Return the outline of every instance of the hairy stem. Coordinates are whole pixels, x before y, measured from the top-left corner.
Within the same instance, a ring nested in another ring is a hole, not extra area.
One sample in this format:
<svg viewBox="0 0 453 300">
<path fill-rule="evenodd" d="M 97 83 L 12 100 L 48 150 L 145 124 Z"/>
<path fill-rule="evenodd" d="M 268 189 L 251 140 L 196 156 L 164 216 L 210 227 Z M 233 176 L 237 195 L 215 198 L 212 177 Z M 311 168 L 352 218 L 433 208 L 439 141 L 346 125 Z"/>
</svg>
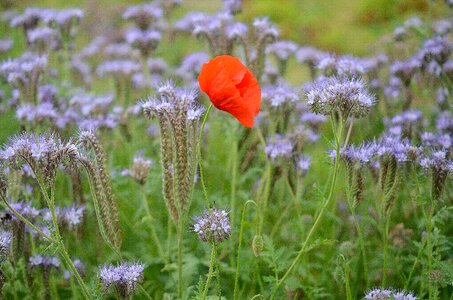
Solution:
<svg viewBox="0 0 453 300">
<path fill-rule="evenodd" d="M 210 263 L 209 268 L 208 275 L 204 289 L 203 293 L 202 300 L 204 300 L 207 298 L 207 294 L 209 289 L 210 282 L 213 274 L 213 269 L 215 264 L 216 256 L 216 245 L 214 242 L 212 245 L 212 249 Z"/>
</svg>

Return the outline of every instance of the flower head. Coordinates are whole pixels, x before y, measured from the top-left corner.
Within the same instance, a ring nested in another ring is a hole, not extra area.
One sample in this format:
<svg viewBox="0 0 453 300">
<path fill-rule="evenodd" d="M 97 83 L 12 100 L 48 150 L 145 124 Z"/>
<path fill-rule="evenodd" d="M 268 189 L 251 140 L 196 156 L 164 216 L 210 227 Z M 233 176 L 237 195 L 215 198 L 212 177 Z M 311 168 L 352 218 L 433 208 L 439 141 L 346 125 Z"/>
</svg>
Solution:
<svg viewBox="0 0 453 300">
<path fill-rule="evenodd" d="M 356 117 L 361 117 L 367 114 L 375 102 L 375 97 L 366 90 L 365 83 L 362 79 L 352 79 L 345 77 L 329 77 L 319 79 L 307 87 L 305 91 L 310 106 L 313 112 L 323 114 L 327 116 L 331 115 L 332 113 L 339 112 L 343 118 L 347 118 L 350 114 Z"/>
<path fill-rule="evenodd" d="M 143 278 L 144 265 L 138 263 L 131 262 L 127 263 L 123 263 L 117 266 L 110 265 L 102 267 L 99 274 L 101 282 L 105 290 L 108 290 L 110 286 L 114 286 L 120 295 L 124 296 L 129 296 L 133 294 Z"/>
<path fill-rule="evenodd" d="M 203 65 L 201 72 L 198 78 L 201 90 L 205 92 L 209 97 L 214 106 L 219 109 L 227 112 L 234 116 L 240 123 L 249 128 L 253 127 L 254 121 L 254 117 L 259 113 L 261 101 L 261 91 L 257 80 L 247 67 L 242 64 L 237 58 L 227 55 L 223 55 L 215 58 Z"/>
<path fill-rule="evenodd" d="M 228 239 L 231 233 L 231 229 L 229 221 L 228 214 L 225 210 L 212 208 L 207 210 L 200 216 L 196 218 L 193 227 L 194 232 L 196 233 L 201 241 L 213 243 L 216 242 L 221 242 L 224 240 Z"/>
</svg>

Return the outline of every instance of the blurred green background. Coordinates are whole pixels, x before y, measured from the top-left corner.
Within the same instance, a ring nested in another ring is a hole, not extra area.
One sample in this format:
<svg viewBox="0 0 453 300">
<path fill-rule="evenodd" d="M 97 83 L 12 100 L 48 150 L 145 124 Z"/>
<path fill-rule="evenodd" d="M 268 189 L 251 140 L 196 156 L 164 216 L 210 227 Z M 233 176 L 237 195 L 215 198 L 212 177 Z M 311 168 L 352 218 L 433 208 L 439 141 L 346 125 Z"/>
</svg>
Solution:
<svg viewBox="0 0 453 300">
<path fill-rule="evenodd" d="M 410 16 L 416 15 L 430 17 L 444 13 L 445 6 L 439 5 L 444 1 L 436 0 L 244 0 L 244 12 L 239 18 L 248 22 L 256 16 L 267 16 L 279 25 L 283 38 L 294 40 L 301 44 L 311 44 L 325 50 L 363 55 L 367 54 L 384 35 L 392 32 L 395 27 Z M 73 0 L 69 1 L 55 0 L 0 0 L 3 11 L 8 7 L 19 9 L 29 6 L 37 6 L 61 8 L 74 6 L 84 8 L 86 15 L 84 23 L 90 30 L 86 32 L 98 33 L 105 28 L 104 24 L 118 19 L 126 6 L 145 1 L 103 0 Z M 191 10 L 214 11 L 222 5 L 221 0 L 184 0 L 182 5 L 172 17 L 177 18 Z"/>
</svg>

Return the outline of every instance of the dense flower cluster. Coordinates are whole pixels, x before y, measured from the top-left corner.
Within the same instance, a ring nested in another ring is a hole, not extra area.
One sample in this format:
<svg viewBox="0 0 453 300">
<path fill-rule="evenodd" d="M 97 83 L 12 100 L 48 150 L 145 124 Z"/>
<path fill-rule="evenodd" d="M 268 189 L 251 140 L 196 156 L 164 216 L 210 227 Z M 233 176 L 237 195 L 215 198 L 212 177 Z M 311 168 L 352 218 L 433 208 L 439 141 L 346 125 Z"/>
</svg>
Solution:
<svg viewBox="0 0 453 300">
<path fill-rule="evenodd" d="M 123 263 L 116 266 L 112 265 L 108 265 L 101 267 L 99 275 L 100 280 L 105 290 L 108 290 L 111 286 L 115 287 L 116 291 L 123 297 L 131 296 L 136 290 L 138 286 L 143 279 L 143 273 L 145 266 L 141 264 L 133 262 Z"/>
<path fill-rule="evenodd" d="M 225 210 L 213 208 L 210 208 L 204 212 L 201 216 L 195 218 L 193 226 L 193 230 L 198 236 L 201 241 L 212 243 L 219 243 L 229 238 L 231 234 L 231 229 L 228 214 Z"/>
<path fill-rule="evenodd" d="M 365 83 L 362 79 L 350 79 L 346 77 L 329 77 L 327 78 L 322 78 L 307 86 L 305 91 L 308 103 L 313 111 L 328 116 L 337 113 L 343 118 L 347 118 L 349 116 L 362 117 L 368 114 L 375 102 L 374 96 L 369 93 L 366 88 Z"/>
</svg>

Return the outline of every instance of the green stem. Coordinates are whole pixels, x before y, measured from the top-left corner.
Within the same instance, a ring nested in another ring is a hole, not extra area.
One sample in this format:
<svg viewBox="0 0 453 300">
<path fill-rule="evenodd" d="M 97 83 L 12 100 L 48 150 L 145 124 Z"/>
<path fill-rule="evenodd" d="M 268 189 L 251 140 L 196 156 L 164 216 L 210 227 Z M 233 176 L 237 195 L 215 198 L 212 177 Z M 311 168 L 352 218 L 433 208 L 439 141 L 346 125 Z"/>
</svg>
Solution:
<svg viewBox="0 0 453 300">
<path fill-rule="evenodd" d="M 153 239 L 155 244 L 156 244 L 159 255 L 163 260 L 165 264 L 169 264 L 168 263 L 167 259 L 164 253 L 159 239 L 157 235 L 153 221 L 154 220 L 151 214 L 148 203 L 144 187 L 142 184 L 141 188 L 143 203 L 143 205 L 145 209 L 146 214 L 149 220 L 149 226 L 151 231 L 151 235 Z"/>
<path fill-rule="evenodd" d="M 242 212 L 240 230 L 239 237 L 237 254 L 236 269 L 235 273 L 234 294 L 234 300 L 236 300 L 238 295 L 239 289 L 238 283 L 239 279 L 240 263 L 241 255 L 240 257 L 242 244 L 243 237 L 244 225 L 246 208 L 248 204 L 254 204 L 257 209 L 258 207 L 256 203 L 256 202 L 252 200 L 248 200 L 244 205 Z"/>
<path fill-rule="evenodd" d="M 207 297 L 207 295 L 210 283 L 213 273 L 213 269 L 215 264 L 216 256 L 216 245 L 214 242 L 212 245 L 212 249 L 210 262 L 208 275 L 206 283 L 204 289 L 203 293 L 202 300 L 205 300 Z"/>
<path fill-rule="evenodd" d="M 233 136 L 234 142 L 232 143 L 231 166 L 232 177 L 231 186 L 230 200 L 231 218 L 231 223 L 234 228 L 235 225 L 235 215 L 236 209 L 235 211 L 236 201 L 236 186 L 237 168 L 237 164 L 238 148 L 236 136 L 234 133 Z M 234 248 L 234 240 L 230 238 L 230 248 L 232 252 Z M 235 262 L 234 261 L 234 257 L 232 255 L 231 257 L 231 263 Z"/>
<path fill-rule="evenodd" d="M 345 288 L 346 292 L 347 300 L 351 300 L 353 299 L 351 289 L 349 275 L 350 277 L 350 272 L 349 267 L 346 261 L 347 260 L 344 260 L 343 265 L 345 280 Z"/>
<path fill-rule="evenodd" d="M 14 209 L 7 201 L 6 198 L 2 197 L 2 199 L 5 204 L 12 213 L 23 222 L 28 225 L 28 226 L 34 230 L 39 234 L 45 239 L 49 241 L 51 243 L 57 243 L 57 241 L 51 237 L 46 234 L 38 228 L 28 220 L 21 214 Z"/>
<path fill-rule="evenodd" d="M 207 191 L 204 180 L 202 164 L 202 159 L 201 146 L 204 129 L 207 119 L 212 109 L 213 105 L 211 102 L 205 114 L 200 131 L 198 145 L 198 161 L 199 167 L 200 179 L 202 187 L 205 200 L 208 207 L 210 207 L 210 203 L 208 197 Z"/>
<path fill-rule="evenodd" d="M 423 252 L 424 246 L 425 246 L 425 242 L 423 239 L 416 258 L 413 264 L 410 272 L 404 286 L 404 290 L 408 290 L 410 282 L 411 282 L 412 276 L 419 261 Z"/>
<path fill-rule="evenodd" d="M 182 266 L 182 251 L 183 245 L 182 241 L 183 241 L 182 235 L 182 231 L 183 223 L 181 219 L 178 222 L 177 234 L 178 236 L 178 298 L 182 300 L 183 295 L 183 291 Z"/>
<path fill-rule="evenodd" d="M 427 214 L 425 212 L 425 218 L 427 233 L 427 246 L 428 268 L 428 275 L 431 274 L 432 268 L 433 247 L 432 242 L 432 219 L 433 209 L 432 204 Z M 428 292 L 429 300 L 434 299 L 434 292 L 433 287 L 432 280 L 428 280 Z"/>
<path fill-rule="evenodd" d="M 298 264 L 302 257 L 311 239 L 317 228 L 321 222 L 323 216 L 333 197 L 337 179 L 339 168 L 339 161 L 344 125 L 342 120 L 340 116 L 340 122 L 338 132 L 335 130 L 335 126 L 333 126 L 333 130 L 335 135 L 335 151 L 336 153 L 333 178 L 331 184 L 329 194 L 320 211 L 304 242 L 296 257 L 286 272 L 283 276 L 277 283 L 271 295 L 270 300 L 274 299 L 276 294 L 278 290 L 295 268 Z"/>
<path fill-rule="evenodd" d="M 383 263 L 383 267 L 382 274 L 383 272 L 382 279 L 382 287 L 386 286 L 387 273 L 388 257 L 388 239 L 389 219 L 390 219 L 388 215 L 384 212 L 384 219 L 383 238 L 383 256 L 384 254 Z"/>
<path fill-rule="evenodd" d="M 354 225 L 356 229 L 358 235 L 359 241 L 359 245 L 361 250 L 363 262 L 364 273 L 366 288 L 370 287 L 369 286 L 368 269 L 368 264 L 365 249 L 365 245 L 363 237 L 361 228 L 356 216 L 355 209 L 353 203 L 351 203 L 350 195 L 349 191 L 348 193 L 347 200 L 350 211 L 353 218 Z"/>
</svg>

